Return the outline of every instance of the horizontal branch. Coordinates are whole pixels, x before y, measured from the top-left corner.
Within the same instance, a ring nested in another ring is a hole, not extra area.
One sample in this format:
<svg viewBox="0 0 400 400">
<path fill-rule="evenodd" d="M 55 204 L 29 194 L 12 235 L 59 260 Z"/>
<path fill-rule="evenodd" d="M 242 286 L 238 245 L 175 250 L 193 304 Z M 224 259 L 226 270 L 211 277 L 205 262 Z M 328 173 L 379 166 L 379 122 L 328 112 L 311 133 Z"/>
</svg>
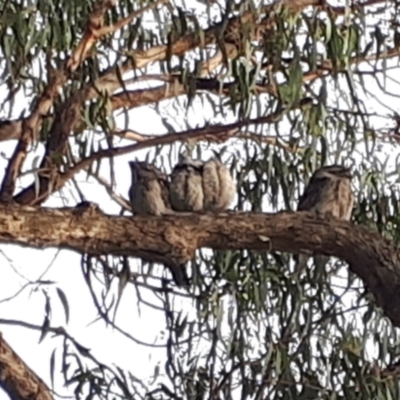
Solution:
<svg viewBox="0 0 400 400">
<path fill-rule="evenodd" d="M 260 134 L 248 131 L 237 129 L 233 129 L 231 130 L 227 130 L 225 135 L 223 137 L 217 133 L 216 136 L 206 135 L 195 138 L 196 141 L 205 140 L 215 143 L 222 143 L 232 138 L 242 139 L 256 142 L 260 144 L 263 143 L 281 148 L 289 152 L 301 152 L 306 149 L 293 144 L 287 143 L 277 137 L 278 136 Z M 140 142 L 146 142 L 147 140 L 154 139 L 160 136 L 159 134 L 144 134 L 131 130 L 114 129 L 116 130 L 110 132 L 113 136 L 117 136 L 131 141 Z M 183 132 L 178 141 L 185 141 L 185 132 Z M 175 138 L 178 132 L 168 133 Z M 174 142 L 178 140 L 174 138 Z M 186 139 L 187 143 L 190 139 Z"/>
<path fill-rule="evenodd" d="M 93 207 L 85 207 L 54 209 L 0 205 L 0 243 L 10 243 L 39 248 L 54 247 L 95 255 L 106 254 L 122 255 L 142 258 L 149 261 L 183 263 L 192 258 L 196 249 L 205 247 L 215 249 L 246 249 L 262 251 L 277 251 L 293 253 L 304 251 L 333 256 L 348 262 L 351 270 L 359 276 L 374 295 L 377 303 L 381 306 L 395 325 L 400 326 L 400 252 L 394 243 L 365 227 L 334 219 L 324 219 L 307 212 L 284 212 L 273 214 L 230 212 L 217 214 L 211 213 L 181 213 L 169 216 L 157 217 L 142 216 L 130 217 L 110 216 Z"/>
</svg>

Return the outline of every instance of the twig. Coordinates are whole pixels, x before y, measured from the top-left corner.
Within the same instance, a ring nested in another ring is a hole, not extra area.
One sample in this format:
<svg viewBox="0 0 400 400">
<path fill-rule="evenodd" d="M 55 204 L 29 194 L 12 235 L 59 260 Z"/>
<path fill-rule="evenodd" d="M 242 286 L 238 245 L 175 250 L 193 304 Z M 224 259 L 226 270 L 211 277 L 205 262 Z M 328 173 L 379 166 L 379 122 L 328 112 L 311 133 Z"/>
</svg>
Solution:
<svg viewBox="0 0 400 400">
<path fill-rule="evenodd" d="M 101 176 L 94 174 L 89 168 L 85 168 L 89 175 L 95 179 L 103 186 L 104 186 L 107 192 L 111 198 L 125 210 L 131 212 L 131 208 L 128 201 L 123 197 L 119 195 L 118 195 L 113 191 L 111 183 L 109 183 L 106 179 L 101 177 Z"/>
<path fill-rule="evenodd" d="M 97 34 L 103 25 L 106 12 L 116 4 L 118 0 L 103 0 L 98 2 L 95 6 L 93 11 L 90 15 L 87 23 L 85 32 L 82 39 L 78 45 L 75 49 L 67 62 L 66 66 L 68 70 L 72 72 L 76 70 L 83 61 L 84 61 L 92 47 L 98 40 L 100 37 L 97 36 Z"/>
<path fill-rule="evenodd" d="M 161 4 L 167 3 L 170 0 L 159 0 L 139 10 L 132 13 L 127 17 L 122 19 L 115 24 L 110 26 L 103 27 L 105 13 L 116 4 L 117 0 L 104 0 L 99 3 L 90 17 L 83 37 L 79 44 L 68 61 L 67 66 L 71 72 L 75 71 L 78 67 L 89 55 L 92 48 L 101 37 L 113 33 L 119 29 L 132 22 L 136 18 L 146 12 L 155 8 Z"/>
</svg>

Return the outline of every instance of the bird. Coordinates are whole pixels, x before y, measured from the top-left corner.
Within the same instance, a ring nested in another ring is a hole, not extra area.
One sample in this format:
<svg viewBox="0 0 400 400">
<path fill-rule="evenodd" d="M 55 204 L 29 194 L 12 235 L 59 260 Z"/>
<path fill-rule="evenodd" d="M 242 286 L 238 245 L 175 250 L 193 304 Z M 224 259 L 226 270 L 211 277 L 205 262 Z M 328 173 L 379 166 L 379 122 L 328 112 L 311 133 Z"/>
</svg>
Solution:
<svg viewBox="0 0 400 400">
<path fill-rule="evenodd" d="M 351 187 L 352 174 L 350 168 L 335 164 L 322 167 L 316 170 L 312 176 L 303 194 L 300 198 L 298 205 L 298 211 L 308 211 L 313 212 L 322 216 L 327 215 L 343 220 L 350 221 L 354 202 L 354 196 Z M 300 254 L 298 258 L 297 269 L 299 271 L 303 270 L 307 263 L 308 257 L 304 255 Z M 315 256 L 315 263 L 318 265 L 325 265 L 329 257 L 323 256 Z"/>
<path fill-rule="evenodd" d="M 312 176 L 303 194 L 300 199 L 298 206 L 298 211 L 311 211 L 320 214 L 329 214 L 336 218 L 349 221 L 351 219 L 351 215 L 354 202 L 354 195 L 351 188 L 352 173 L 350 169 L 340 165 L 329 165 L 316 170 Z"/>
<path fill-rule="evenodd" d="M 170 189 L 170 200 L 173 210 L 180 212 L 199 211 L 203 210 L 204 204 L 204 195 L 203 191 L 202 178 L 204 163 L 200 160 L 193 160 L 190 156 L 184 155 L 173 169 L 171 176 Z"/>
<path fill-rule="evenodd" d="M 170 199 L 172 207 L 175 211 L 221 211 L 227 209 L 232 202 L 235 192 L 235 184 L 229 170 L 220 160 L 215 157 L 205 162 L 201 160 L 195 160 L 187 155 L 183 155 L 171 174 L 170 195 Z"/>
<path fill-rule="evenodd" d="M 131 169 L 132 177 L 132 183 L 129 191 L 129 195 L 132 212 L 137 215 L 153 215 L 158 216 L 171 213 L 172 211 L 169 199 L 169 184 L 167 175 L 153 165 L 145 162 L 131 161 L 129 165 Z"/>
<path fill-rule="evenodd" d="M 134 215 L 150 215 L 159 216 L 173 213 L 169 198 L 169 185 L 168 176 L 152 164 L 132 160 L 129 164 L 132 175 L 132 184 L 129 190 L 129 195 L 132 211 Z M 178 287 L 188 286 L 190 282 L 184 265 L 179 265 L 173 262 L 164 263 L 171 273 L 173 279 Z"/>
<path fill-rule="evenodd" d="M 226 210 L 232 202 L 235 194 L 235 183 L 228 168 L 223 164 L 216 157 L 206 162 L 203 167 L 203 175 L 202 173 L 203 181 L 204 205 L 204 211 L 219 211 Z"/>
</svg>

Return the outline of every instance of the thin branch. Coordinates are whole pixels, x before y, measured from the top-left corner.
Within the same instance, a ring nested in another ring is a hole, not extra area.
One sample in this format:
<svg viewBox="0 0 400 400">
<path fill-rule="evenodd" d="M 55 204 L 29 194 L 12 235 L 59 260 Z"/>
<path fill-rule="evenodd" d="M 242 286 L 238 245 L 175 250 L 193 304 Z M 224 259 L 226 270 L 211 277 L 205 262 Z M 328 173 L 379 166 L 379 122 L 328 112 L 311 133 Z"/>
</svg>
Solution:
<svg viewBox="0 0 400 400">
<path fill-rule="evenodd" d="M 148 140 L 122 147 L 118 147 L 99 151 L 82 160 L 63 174 L 58 175 L 51 189 L 53 193 L 61 189 L 69 179 L 79 172 L 88 168 L 93 162 L 101 159 L 124 155 L 140 150 L 160 145 L 172 144 L 178 141 L 199 140 L 206 140 L 221 143 L 233 137 L 239 136 L 240 129 L 247 126 L 255 124 L 272 123 L 279 121 L 288 110 L 284 110 L 266 116 L 240 121 L 230 124 L 223 124 L 194 129 L 176 133 L 170 133 L 158 136 Z M 48 198 L 50 192 L 43 190 L 37 196 L 32 186 L 25 189 L 15 196 L 14 199 L 17 203 L 22 204 L 38 205 Z"/>
<path fill-rule="evenodd" d="M 97 2 L 92 13 L 91 13 L 87 22 L 86 29 L 82 39 L 79 44 L 75 49 L 67 62 L 66 66 L 68 70 L 72 72 L 76 70 L 79 66 L 85 59 L 95 43 L 99 40 L 100 36 L 96 36 L 103 26 L 105 14 L 110 9 L 117 3 L 117 0 L 102 0 Z"/>
<path fill-rule="evenodd" d="M 68 72 L 64 67 L 55 70 L 48 59 L 47 64 L 48 80 L 50 81 L 40 97 L 34 110 L 30 116 L 23 119 L 19 141 L 7 166 L 4 178 L 0 190 L 0 201 L 7 202 L 11 202 L 15 187 L 16 181 L 20 174 L 30 146 L 36 141 L 43 117 L 47 115 L 48 112 L 53 105 L 59 89 L 67 82 Z M 94 11 L 89 18 L 88 27 L 93 26 L 102 25 L 105 13 L 117 0 L 103 0 L 97 4 Z M 71 67 L 76 69 L 81 61 L 80 57 L 84 55 L 80 53 L 78 45 L 78 48 L 66 64 L 67 68 Z M 2 123 L 9 130 L 9 124 Z M 21 121 L 15 121 L 17 125 Z"/>
<path fill-rule="evenodd" d="M 95 35 L 99 38 L 106 35 L 113 33 L 118 30 L 122 28 L 130 23 L 136 18 L 137 18 L 146 12 L 154 9 L 160 5 L 165 4 L 169 2 L 169 0 L 158 0 L 148 5 L 137 11 L 133 12 L 127 17 L 122 19 L 113 25 L 101 28 Z"/>
<path fill-rule="evenodd" d="M 121 83 L 120 76 L 135 69 L 139 69 L 146 66 L 152 62 L 165 60 L 167 56 L 168 46 L 157 46 L 142 52 L 135 52 L 135 63 L 128 60 L 104 72 L 94 85 L 81 90 L 85 92 L 83 97 L 87 100 L 99 97 L 102 92 L 111 95 L 117 90 L 121 88 Z M 208 44 L 215 43 L 216 33 L 220 27 L 218 24 L 211 27 L 205 31 L 206 41 L 202 44 L 194 33 L 190 33 L 181 38 L 174 44 L 170 50 L 173 55 L 180 55 L 201 45 L 203 46 Z M 22 121 L 20 119 L 9 121 L 0 121 L 0 136 L 1 140 L 7 140 L 13 138 L 20 137 L 22 133 Z M 201 68 L 203 76 L 207 76 L 208 71 L 216 68 L 223 59 L 222 54 L 217 54 L 216 56 L 204 62 Z M 378 55 L 372 55 L 362 58 L 354 58 L 351 63 L 373 60 L 385 57 L 392 57 L 398 54 L 394 48 L 386 52 L 382 52 Z M 328 73 L 327 69 L 331 71 L 331 63 L 328 62 L 321 65 L 317 71 L 307 74 L 307 79 L 311 80 L 324 74 Z M 231 25 L 233 28 L 242 22 L 250 21 L 254 16 L 249 12 L 239 17 L 234 17 L 229 20 L 228 27 Z M 385 0 L 371 0 L 349 7 L 354 11 L 370 6 L 385 2 Z M 313 0 L 289 2 L 289 6 L 299 4 L 304 8 L 309 5 L 316 7 L 321 6 L 322 2 Z M 226 45 L 229 57 L 234 57 L 237 53 L 232 44 L 228 43 Z M 346 11 L 346 7 L 330 7 L 331 10 L 338 15 L 342 15 Z M 265 7 L 263 10 L 268 16 L 271 12 L 279 2 Z M 168 97 L 155 96 L 153 101 L 158 101 Z M 77 58 L 78 50 L 75 51 L 71 59 Z M 76 61 L 71 61 L 71 65 L 76 65 Z M 144 103 L 135 106 L 148 104 L 148 100 Z M 98 7 L 105 12 L 102 5 Z"/>
<path fill-rule="evenodd" d="M 98 366 L 109 371 L 116 377 L 116 373 L 110 367 L 97 360 L 91 353 L 90 349 L 82 345 L 76 340 L 62 327 L 55 327 L 47 326 L 44 331 L 52 333 L 56 336 L 60 336 L 63 337 L 73 344 L 76 350 Z M 29 391 L 25 396 L 19 397 L 10 394 L 14 394 L 16 389 L 17 389 L 23 392 L 25 388 L 14 387 L 15 383 L 13 382 L 5 382 L 4 387 L 8 384 L 12 383 L 13 385 L 11 389 L 14 390 L 9 392 L 11 398 L 19 400 L 31 399 L 46 400 L 52 399 L 52 397 L 43 397 L 41 393 L 38 397 L 37 392 L 42 389 L 41 387 L 35 392 L 33 392 L 33 395 L 29 395 Z M 0 319 L 0 324 L 23 327 L 29 329 L 41 332 L 44 330 L 43 326 L 17 320 L 5 319 Z M 29 374 L 34 372 L 31 372 L 26 365 L 25 377 L 24 375 L 25 380 L 28 380 L 27 384 L 33 386 L 35 384 L 35 380 Z M 20 380 L 16 384 L 22 386 L 27 383 Z M 0 384 L 3 384 L 3 380 L 4 376 L 0 375 Z M 1 355 L 0 357 L 0 366 L 1 364 Z M 39 381 L 44 385 L 44 382 Z M 43 393 L 44 396 L 47 393 Z"/>
<path fill-rule="evenodd" d="M 85 171 L 99 183 L 105 188 L 109 196 L 119 205 L 125 210 L 130 212 L 132 211 L 129 202 L 122 196 L 116 194 L 113 189 L 113 185 L 104 178 L 92 172 L 89 168 L 85 168 Z"/>
<path fill-rule="evenodd" d="M 111 34 L 127 25 L 146 12 L 151 10 L 162 4 L 170 2 L 167 0 L 159 0 L 146 6 L 139 10 L 131 13 L 128 17 L 122 19 L 113 25 L 109 26 L 103 27 L 105 13 L 118 2 L 115 0 L 106 0 L 99 3 L 93 13 L 90 17 L 83 38 L 68 61 L 67 66 L 71 71 L 75 71 L 82 62 L 90 55 L 90 51 L 95 44 L 103 37 L 109 34 Z"/>
<path fill-rule="evenodd" d="M 267 144 L 281 148 L 289 152 L 300 152 L 304 149 L 284 143 L 275 136 L 267 136 L 248 131 L 243 131 L 239 130 L 232 130 L 226 140 L 233 138 L 237 138 L 241 139 L 254 141 L 254 142 Z M 125 139 L 137 142 L 146 142 L 147 140 L 154 139 L 161 136 L 156 134 L 148 135 L 150 134 L 141 134 L 135 131 L 129 130 L 122 130 L 118 129 L 111 132 L 110 133 L 115 136 L 118 136 Z M 182 137 L 180 141 L 184 141 L 185 132 L 176 133 Z M 221 142 L 221 139 L 217 139 L 216 141 Z M 195 140 L 201 140 L 200 138 Z M 211 141 L 210 139 L 207 140 Z"/>
<path fill-rule="evenodd" d="M 64 107 L 54 122 L 48 143 L 46 154 L 42 167 L 51 167 L 52 161 L 52 153 L 62 155 L 67 139 L 77 125 L 81 125 L 80 110 L 82 103 L 95 93 L 99 97 L 102 89 L 95 86 L 96 89 L 88 87 L 84 90 L 77 93 Z M 185 86 L 175 78 L 174 83 L 154 89 L 131 92 L 122 92 L 111 97 L 110 101 L 112 105 L 111 110 L 126 107 L 130 108 L 159 101 L 166 98 L 175 97 L 185 92 Z M 158 46 L 143 53 L 138 52 L 137 56 L 143 60 L 142 65 L 136 58 L 134 63 L 128 61 L 113 69 L 110 75 L 106 72 L 98 82 L 103 82 L 107 92 L 121 87 L 120 75 L 128 70 L 144 66 L 153 61 L 162 61 L 167 55 L 167 46 Z M 40 188 L 38 196 L 36 196 L 37 188 L 32 185 L 28 190 L 29 196 L 25 190 L 17 196 L 17 201 L 26 204 L 40 204 L 52 193 L 60 188 L 66 182 L 55 167 L 50 179 L 43 176 L 39 177 Z M 12 160 L 9 164 L 6 173 L 6 178 L 3 183 L 3 201 L 10 201 L 14 190 L 16 178 L 19 176 L 22 163 L 26 155 L 27 147 L 30 142 L 22 141 L 17 149 Z M 199 43 L 199 38 L 189 34 L 177 40 L 172 46 L 172 54 L 179 55 L 192 48 L 205 45 L 205 43 Z M 231 18 L 228 24 L 233 31 L 238 28 L 238 24 L 251 21 L 257 17 L 248 12 L 238 17 Z M 271 12 L 278 3 L 274 3 L 264 9 L 266 16 L 261 24 L 264 29 L 274 23 L 274 16 Z M 205 31 L 205 42 L 215 43 L 215 33 L 222 27 L 218 24 Z M 327 74 L 328 71 L 318 70 L 304 75 L 303 81 L 312 80 Z M 110 6 L 114 3 L 110 2 L 102 2 L 93 15 L 93 21 L 101 25 L 98 13 L 104 10 L 105 5 Z M 200 80 L 196 80 L 197 90 L 216 90 L 215 86 L 210 88 L 209 84 L 213 82 Z M 322 6 L 321 1 L 306 0 L 289 4 L 304 7 L 308 5 L 317 6 Z M 273 87 L 255 87 L 255 93 L 276 93 Z M 398 49 L 393 49 L 379 55 L 383 57 L 392 57 L 398 55 Z M 352 63 L 370 60 L 372 56 L 353 58 Z M 330 68 L 331 64 L 324 64 L 325 68 Z M 84 165 L 88 165 L 88 160 L 83 160 Z M 366 6 L 371 3 L 365 3 L 361 6 Z M 120 73 L 115 73 L 118 68 Z M 205 74 L 207 69 L 202 69 Z M 71 177 L 68 173 L 66 176 Z"/>
<path fill-rule="evenodd" d="M 172 133 L 157 136 L 141 142 L 127 146 L 103 150 L 97 152 L 82 160 L 72 168 L 65 175 L 69 174 L 73 175 L 92 163 L 94 161 L 99 159 L 128 154 L 132 152 L 151 147 L 174 143 L 178 141 L 201 140 L 207 140 L 213 142 L 223 142 L 233 137 L 240 136 L 240 129 L 251 125 L 260 124 L 267 124 L 274 123 L 280 120 L 288 110 L 283 110 L 269 115 L 256 118 L 239 121 L 229 124 L 219 124 Z"/>
</svg>

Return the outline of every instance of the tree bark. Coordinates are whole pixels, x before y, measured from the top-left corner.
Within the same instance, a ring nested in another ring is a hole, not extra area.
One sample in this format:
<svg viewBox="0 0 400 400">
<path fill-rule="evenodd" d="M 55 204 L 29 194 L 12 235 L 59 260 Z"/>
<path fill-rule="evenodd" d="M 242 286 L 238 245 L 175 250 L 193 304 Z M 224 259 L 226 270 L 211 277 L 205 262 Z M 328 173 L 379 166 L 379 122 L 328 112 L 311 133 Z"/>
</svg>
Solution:
<svg viewBox="0 0 400 400">
<path fill-rule="evenodd" d="M 295 253 L 306 250 L 319 254 L 334 256 L 348 262 L 351 270 L 361 278 L 375 297 L 377 304 L 382 307 L 395 326 L 400 326 L 400 252 L 395 244 L 365 227 L 332 218 L 322 218 L 308 212 L 283 212 L 272 214 L 234 212 L 220 213 L 182 213 L 160 217 L 141 216 L 125 217 L 105 215 L 98 209 L 92 206 L 56 209 L 0 205 L 0 243 L 10 243 L 39 248 L 54 247 L 95 255 L 106 254 L 132 256 L 155 262 L 181 264 L 192 258 L 196 249 L 204 247 L 215 249 L 247 249 L 263 251 L 277 251 Z"/>
<path fill-rule="evenodd" d="M 6 342 L 0 333 L 0 385 L 8 394 L 12 400 L 24 400 L 28 399 L 43 400 L 52 400 L 53 397 L 49 389 L 45 384 L 21 359 Z"/>
</svg>

